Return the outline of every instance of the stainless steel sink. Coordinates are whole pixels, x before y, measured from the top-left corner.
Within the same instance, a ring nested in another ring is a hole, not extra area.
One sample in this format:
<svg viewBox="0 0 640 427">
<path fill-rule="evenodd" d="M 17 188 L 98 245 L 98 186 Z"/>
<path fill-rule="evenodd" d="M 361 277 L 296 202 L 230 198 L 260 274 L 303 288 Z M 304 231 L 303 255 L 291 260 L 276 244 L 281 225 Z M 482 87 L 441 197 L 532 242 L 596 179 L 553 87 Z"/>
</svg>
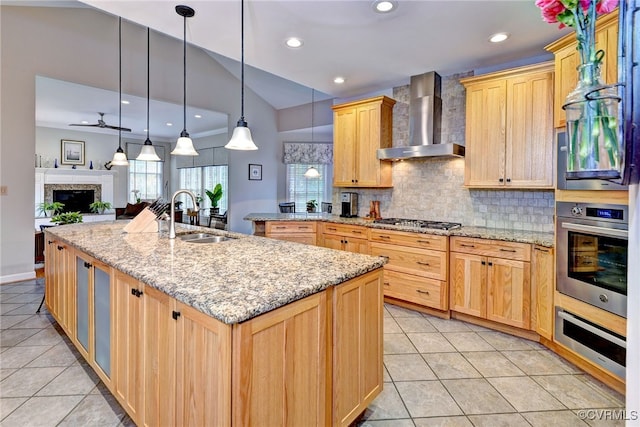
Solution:
<svg viewBox="0 0 640 427">
<path fill-rule="evenodd" d="M 217 243 L 233 239 L 225 236 L 214 235 L 205 233 L 193 233 L 179 236 L 180 239 L 186 242 L 191 243 Z"/>
</svg>

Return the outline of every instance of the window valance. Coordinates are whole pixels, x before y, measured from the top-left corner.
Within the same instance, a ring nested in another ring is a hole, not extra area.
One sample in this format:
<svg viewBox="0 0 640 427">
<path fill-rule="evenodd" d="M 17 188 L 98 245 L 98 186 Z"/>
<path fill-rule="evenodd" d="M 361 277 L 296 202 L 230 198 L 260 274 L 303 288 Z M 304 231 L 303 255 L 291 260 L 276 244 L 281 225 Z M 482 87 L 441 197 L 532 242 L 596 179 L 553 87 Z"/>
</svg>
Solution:
<svg viewBox="0 0 640 427">
<path fill-rule="evenodd" d="M 333 160 L 333 143 L 292 142 L 283 142 L 284 152 L 284 164 L 332 164 Z"/>
</svg>

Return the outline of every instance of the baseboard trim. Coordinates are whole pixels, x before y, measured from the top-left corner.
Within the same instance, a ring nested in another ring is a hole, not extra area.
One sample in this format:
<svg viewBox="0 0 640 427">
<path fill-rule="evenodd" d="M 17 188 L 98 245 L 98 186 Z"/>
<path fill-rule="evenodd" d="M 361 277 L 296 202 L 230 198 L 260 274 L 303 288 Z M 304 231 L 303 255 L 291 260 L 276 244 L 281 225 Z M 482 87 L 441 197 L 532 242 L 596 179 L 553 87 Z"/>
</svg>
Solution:
<svg viewBox="0 0 640 427">
<path fill-rule="evenodd" d="M 0 276 L 0 284 L 4 284 L 33 279 L 35 279 L 36 275 L 35 271 L 32 271 L 28 272 L 8 275 Z"/>
</svg>

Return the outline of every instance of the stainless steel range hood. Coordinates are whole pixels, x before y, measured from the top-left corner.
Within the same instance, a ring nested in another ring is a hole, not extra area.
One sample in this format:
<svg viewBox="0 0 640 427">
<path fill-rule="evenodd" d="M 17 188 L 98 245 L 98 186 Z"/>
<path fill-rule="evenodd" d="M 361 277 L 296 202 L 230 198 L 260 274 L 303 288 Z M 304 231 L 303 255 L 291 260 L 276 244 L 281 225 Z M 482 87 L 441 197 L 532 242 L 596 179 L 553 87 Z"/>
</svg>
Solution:
<svg viewBox="0 0 640 427">
<path fill-rule="evenodd" d="M 409 93 L 410 97 L 409 110 L 409 136 L 410 146 L 396 147 L 377 150 L 377 158 L 385 160 L 401 160 L 413 158 L 436 157 L 464 157 L 465 147 L 461 145 L 452 143 L 440 144 L 441 130 L 441 77 L 435 72 L 429 72 L 424 74 L 411 77 Z"/>
</svg>

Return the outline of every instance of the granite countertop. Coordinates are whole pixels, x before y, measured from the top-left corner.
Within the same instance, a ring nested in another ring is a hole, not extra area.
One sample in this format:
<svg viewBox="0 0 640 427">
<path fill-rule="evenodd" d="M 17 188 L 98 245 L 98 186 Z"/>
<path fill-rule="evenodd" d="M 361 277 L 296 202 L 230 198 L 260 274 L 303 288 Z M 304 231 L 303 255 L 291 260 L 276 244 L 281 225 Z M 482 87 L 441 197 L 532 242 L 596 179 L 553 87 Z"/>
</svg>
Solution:
<svg viewBox="0 0 640 427">
<path fill-rule="evenodd" d="M 250 213 L 244 217 L 245 220 L 254 221 L 321 221 L 354 225 L 359 225 L 379 229 L 385 229 L 435 235 L 456 236 L 471 237 L 506 241 L 523 243 L 536 244 L 541 246 L 550 247 L 554 247 L 554 234 L 552 233 L 518 230 L 504 229 L 481 227 L 468 227 L 464 226 L 458 229 L 448 230 L 443 230 L 403 226 L 399 226 L 375 223 L 370 220 L 362 218 L 343 218 L 339 216 L 325 213 Z"/>
<path fill-rule="evenodd" d="M 104 221 L 106 222 L 74 224 L 48 228 L 47 232 L 99 260 L 165 293 L 190 306 L 227 324 L 239 323 L 383 266 L 386 261 L 381 258 L 301 244 L 180 224 L 176 224 L 177 234 L 199 231 L 234 238 L 220 243 L 199 244 L 186 242 L 179 239 L 168 239 L 167 233 L 141 233 L 131 234 L 121 231 L 128 221 Z"/>
</svg>

